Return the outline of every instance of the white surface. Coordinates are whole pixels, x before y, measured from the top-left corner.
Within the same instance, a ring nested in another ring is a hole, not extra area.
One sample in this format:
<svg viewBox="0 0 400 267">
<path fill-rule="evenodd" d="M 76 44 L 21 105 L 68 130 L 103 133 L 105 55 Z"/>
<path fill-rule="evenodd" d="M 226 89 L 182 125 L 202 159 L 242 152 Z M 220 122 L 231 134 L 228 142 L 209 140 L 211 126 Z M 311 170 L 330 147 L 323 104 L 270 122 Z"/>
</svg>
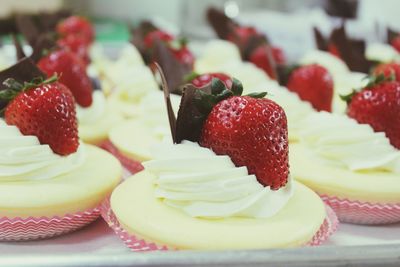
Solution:
<svg viewBox="0 0 400 267">
<path fill-rule="evenodd" d="M 99 255 L 106 254 L 135 253 L 128 250 L 122 242 L 105 223 L 100 219 L 92 224 L 76 232 L 55 238 L 46 240 L 26 242 L 18 242 L 0 243 L 0 252 L 2 255 L 15 256 L 27 254 L 36 254 L 44 257 L 48 254 L 53 256 L 59 254 L 81 254 L 94 253 Z M 329 246 L 336 245 L 346 246 L 353 245 L 393 244 L 400 244 L 400 224 L 389 225 L 385 226 L 361 226 L 346 224 L 341 224 L 338 231 L 325 245 Z"/>
</svg>

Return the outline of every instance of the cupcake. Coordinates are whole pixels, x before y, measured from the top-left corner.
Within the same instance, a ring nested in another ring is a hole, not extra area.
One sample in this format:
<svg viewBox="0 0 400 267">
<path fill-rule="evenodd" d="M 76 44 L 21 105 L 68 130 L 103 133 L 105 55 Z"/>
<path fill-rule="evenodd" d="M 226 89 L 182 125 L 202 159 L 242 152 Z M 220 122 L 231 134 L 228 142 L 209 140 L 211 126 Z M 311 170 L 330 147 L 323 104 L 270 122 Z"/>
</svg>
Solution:
<svg viewBox="0 0 400 267">
<path fill-rule="evenodd" d="M 299 131 L 300 142 L 291 144 L 290 153 L 291 172 L 294 178 L 308 186 L 320 195 L 335 211 L 341 221 L 360 224 L 376 224 L 391 223 L 400 221 L 400 182 L 399 178 L 400 152 L 393 147 L 384 133 L 376 133 L 368 124 L 360 124 L 344 115 L 332 114 L 321 112 L 309 115 L 303 122 L 303 127 Z"/>
<path fill-rule="evenodd" d="M 1 107 L 4 116 L 0 121 L 0 140 L 2 144 L 0 162 L 0 240 L 28 240 L 51 237 L 75 230 L 95 220 L 99 214 L 99 205 L 111 192 L 120 180 L 122 170 L 118 161 L 110 154 L 98 148 L 79 142 L 74 100 L 73 96 L 66 86 L 60 83 L 53 77 L 49 79 L 39 70 L 31 60 L 26 58 L 0 73 L 1 81 L 5 88 L 0 91 Z"/>
<path fill-rule="evenodd" d="M 311 190 L 290 178 L 288 164 L 288 141 L 286 119 L 283 109 L 271 100 L 262 98 L 266 94 L 253 94 L 249 96 L 240 96 L 242 89 L 240 82 L 234 79 L 230 91 L 220 79 L 213 79 L 212 83 L 200 89 L 190 85 L 186 86 L 177 118 L 173 115 L 169 101 L 168 89 L 165 90 L 173 143 L 169 140 L 155 147 L 152 154 L 152 160 L 144 162 L 145 170 L 129 178 L 115 189 L 110 199 L 103 207 L 102 215 L 132 250 L 187 249 L 210 249 L 214 250 L 278 248 L 320 244 L 335 230 L 335 218 L 333 213 L 328 212 L 320 198 Z"/>
</svg>

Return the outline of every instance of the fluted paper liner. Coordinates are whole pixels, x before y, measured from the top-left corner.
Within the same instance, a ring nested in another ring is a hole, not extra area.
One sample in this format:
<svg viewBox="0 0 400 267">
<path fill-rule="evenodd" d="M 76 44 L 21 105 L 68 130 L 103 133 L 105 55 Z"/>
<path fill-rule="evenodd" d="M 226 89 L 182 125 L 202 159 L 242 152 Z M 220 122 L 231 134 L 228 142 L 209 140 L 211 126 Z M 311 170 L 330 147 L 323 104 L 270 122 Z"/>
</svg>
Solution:
<svg viewBox="0 0 400 267">
<path fill-rule="evenodd" d="M 400 203 L 394 204 L 374 203 L 351 200 L 335 197 L 337 196 L 320 195 L 323 200 L 334 210 L 337 215 L 339 220 L 342 222 L 357 224 L 367 224 L 371 225 L 384 224 L 388 224 L 398 222 L 400 222 Z"/>
<path fill-rule="evenodd" d="M 45 217 L 37 217 L 19 218 L 21 217 L 12 218 L 4 217 L 0 218 L 0 241 L 24 241 L 49 238 L 74 231 L 92 222 L 98 218 L 100 214 L 100 209 L 98 207 L 85 211 L 72 214 L 67 214 L 63 216 Z"/>
</svg>

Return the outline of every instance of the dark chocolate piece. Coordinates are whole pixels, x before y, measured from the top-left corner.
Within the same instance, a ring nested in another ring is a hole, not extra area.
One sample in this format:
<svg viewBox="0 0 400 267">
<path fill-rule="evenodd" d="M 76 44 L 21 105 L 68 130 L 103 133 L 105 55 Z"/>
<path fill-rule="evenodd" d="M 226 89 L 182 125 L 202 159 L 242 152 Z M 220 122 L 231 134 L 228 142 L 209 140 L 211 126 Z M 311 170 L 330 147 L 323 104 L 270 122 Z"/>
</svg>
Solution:
<svg viewBox="0 0 400 267">
<path fill-rule="evenodd" d="M 194 104 L 195 99 L 200 97 L 197 91 L 201 90 L 209 94 L 211 93 L 211 82 L 210 84 L 201 88 L 198 88 L 190 84 L 184 85 L 183 93 L 176 123 L 176 143 L 179 143 L 183 140 L 187 140 L 195 142 L 198 142 L 206 117 L 204 113 L 200 112 L 195 103 Z"/>
<path fill-rule="evenodd" d="M 170 93 L 178 94 L 182 94 L 182 89 L 180 88 L 185 82 L 185 77 L 192 72 L 191 66 L 179 62 L 165 43 L 160 40 L 156 40 L 155 42 L 153 54 L 153 61 L 158 63 L 161 67 L 165 74 L 167 78 L 167 82 Z"/>
<path fill-rule="evenodd" d="M 369 73 L 370 70 L 374 63 L 366 59 L 365 54 L 366 45 L 364 40 L 358 40 L 349 38 L 346 33 L 344 23 L 342 26 L 338 28 L 333 31 L 330 38 L 330 42 L 335 45 L 339 52 L 340 56 L 350 69 L 351 70 L 365 73 Z"/>
<path fill-rule="evenodd" d="M 36 25 L 34 21 L 32 16 L 28 15 L 17 15 L 15 19 L 18 31 L 23 35 L 31 47 L 33 47 L 36 43 L 37 38 L 40 33 L 39 29 Z"/>
<path fill-rule="evenodd" d="M 344 18 L 356 18 L 358 6 L 358 0 L 327 0 L 329 1 L 325 1 L 325 3 L 324 8 L 327 13 L 328 14 L 332 16 Z"/>
<path fill-rule="evenodd" d="M 400 33 L 388 27 L 387 30 L 387 43 L 391 44 L 392 40 L 397 37 L 400 36 Z"/>
<path fill-rule="evenodd" d="M 25 82 L 29 82 L 36 78 L 40 77 L 46 79 L 46 75 L 42 72 L 30 58 L 25 58 L 20 60 L 14 65 L 0 72 L 0 91 L 5 89 L 3 83 L 6 79 L 11 78 L 22 84 Z M 6 101 L 0 101 L 0 110 L 4 109 L 6 105 Z"/>
<path fill-rule="evenodd" d="M 145 37 L 149 32 L 157 30 L 157 27 L 150 22 L 148 21 L 142 21 L 139 26 L 131 29 L 131 37 L 132 35 L 131 43 L 136 46 L 139 51 L 141 54 L 146 64 L 151 64 L 151 55 L 146 47 L 144 43 L 144 39 Z"/>
<path fill-rule="evenodd" d="M 167 108 L 167 112 L 168 116 L 173 143 L 177 143 L 176 132 L 176 119 L 175 114 L 173 110 L 170 98 L 170 89 L 168 88 L 168 84 L 164 75 L 163 70 L 159 64 L 155 63 L 154 62 L 155 69 L 158 73 L 160 75 L 161 81 L 161 86 L 163 90 L 165 102 Z"/>
<path fill-rule="evenodd" d="M 365 55 L 366 45 L 365 40 L 352 39 L 347 36 L 344 23 L 341 26 L 333 30 L 332 31 L 328 39 L 324 38 L 320 31 L 316 28 L 314 28 L 314 35 L 317 47 L 319 50 L 328 51 L 329 45 L 334 45 L 338 51 L 341 59 L 346 63 L 350 70 L 359 72 L 368 73 L 375 62 L 366 59 Z"/>
<path fill-rule="evenodd" d="M 14 17 L 10 17 L 8 18 L 0 19 L 0 35 L 7 35 L 12 33 L 16 33 L 18 32 L 16 24 Z"/>
<path fill-rule="evenodd" d="M 320 32 L 318 28 L 314 27 L 313 26 L 313 31 L 316 44 L 318 50 L 327 51 L 328 51 L 328 40 L 324 38 L 324 37 L 321 32 Z"/>
<path fill-rule="evenodd" d="M 21 44 L 20 41 L 17 36 L 13 33 L 12 35 L 12 39 L 16 50 L 16 54 L 17 60 L 20 60 L 26 57 L 25 53 L 24 52 Z"/>
<path fill-rule="evenodd" d="M 238 25 L 234 22 L 231 18 L 227 17 L 224 13 L 216 8 L 212 7 L 210 7 L 207 11 L 206 15 L 208 21 L 214 29 L 218 37 L 222 39 L 227 39 L 230 33 L 234 32 L 234 27 Z"/>
</svg>

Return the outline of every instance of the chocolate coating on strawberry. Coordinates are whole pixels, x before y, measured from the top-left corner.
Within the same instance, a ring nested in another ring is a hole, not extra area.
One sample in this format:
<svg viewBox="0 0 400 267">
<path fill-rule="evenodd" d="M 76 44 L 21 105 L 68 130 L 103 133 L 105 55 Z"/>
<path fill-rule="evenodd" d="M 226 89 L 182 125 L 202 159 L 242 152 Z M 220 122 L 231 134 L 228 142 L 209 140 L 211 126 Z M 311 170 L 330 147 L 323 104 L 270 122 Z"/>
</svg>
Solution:
<svg viewBox="0 0 400 267">
<path fill-rule="evenodd" d="M 24 58 L 16 63 L 16 64 L 0 72 L 0 84 L 3 84 L 8 78 L 12 78 L 19 83 L 23 83 L 27 81 L 30 81 L 36 78 L 40 78 L 45 79 L 46 75 L 42 71 L 36 67 L 35 63 L 29 58 Z M 8 102 L 8 101 L 0 99 L 0 110 L 4 109 Z M 3 86 L 0 87 L 0 93 L 8 88 Z"/>
</svg>

